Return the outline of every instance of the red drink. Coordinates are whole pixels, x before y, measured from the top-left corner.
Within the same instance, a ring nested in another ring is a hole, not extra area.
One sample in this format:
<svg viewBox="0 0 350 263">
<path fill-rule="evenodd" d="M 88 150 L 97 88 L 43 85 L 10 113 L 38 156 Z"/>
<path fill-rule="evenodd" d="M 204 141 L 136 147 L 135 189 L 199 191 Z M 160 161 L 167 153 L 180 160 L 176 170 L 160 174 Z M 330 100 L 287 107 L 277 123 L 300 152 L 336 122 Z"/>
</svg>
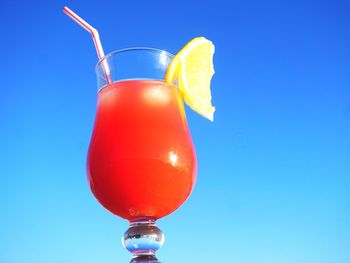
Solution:
<svg viewBox="0 0 350 263">
<path fill-rule="evenodd" d="M 195 153 L 185 116 L 183 100 L 181 95 L 177 88 L 162 81 L 146 80 L 128 80 L 114 83 L 100 90 L 98 94 L 98 100 L 95 124 L 89 150 L 87 167 L 89 180 L 92 191 L 101 204 L 114 214 L 129 220 L 134 220 L 145 217 L 157 219 L 169 214 L 179 207 L 187 198 L 191 192 L 195 183 L 197 166 Z"/>
</svg>

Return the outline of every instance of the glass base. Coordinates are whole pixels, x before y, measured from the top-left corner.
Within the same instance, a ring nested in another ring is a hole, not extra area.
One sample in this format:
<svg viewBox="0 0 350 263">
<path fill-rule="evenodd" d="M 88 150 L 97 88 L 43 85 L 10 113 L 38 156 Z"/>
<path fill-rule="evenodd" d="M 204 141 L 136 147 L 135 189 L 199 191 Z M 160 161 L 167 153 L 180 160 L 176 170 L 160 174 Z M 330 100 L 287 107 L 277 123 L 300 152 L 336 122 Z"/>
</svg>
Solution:
<svg viewBox="0 0 350 263">
<path fill-rule="evenodd" d="M 153 255 L 141 255 L 134 258 L 129 262 L 132 263 L 162 263 Z"/>
<path fill-rule="evenodd" d="M 132 260 L 130 263 L 138 262 L 147 263 L 160 263 L 157 259 L 155 255 L 157 250 L 163 245 L 164 241 L 164 235 L 160 229 L 156 225 L 154 219 L 144 218 L 135 221 L 130 222 L 129 228 L 125 233 L 122 240 L 123 245 L 128 251 L 132 253 Z"/>
</svg>

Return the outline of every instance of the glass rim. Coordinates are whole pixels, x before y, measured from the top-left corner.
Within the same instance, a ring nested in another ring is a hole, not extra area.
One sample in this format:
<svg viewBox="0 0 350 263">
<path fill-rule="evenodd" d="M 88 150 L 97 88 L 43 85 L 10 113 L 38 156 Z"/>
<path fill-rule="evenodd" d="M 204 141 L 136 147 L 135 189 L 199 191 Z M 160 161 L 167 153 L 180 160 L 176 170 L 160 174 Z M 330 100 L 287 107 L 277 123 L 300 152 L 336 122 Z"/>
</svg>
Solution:
<svg viewBox="0 0 350 263">
<path fill-rule="evenodd" d="M 97 71 L 103 61 L 106 60 L 111 57 L 118 54 L 133 51 L 150 51 L 156 53 L 160 53 L 164 54 L 170 58 L 171 59 L 172 59 L 176 56 L 171 53 L 167 51 L 160 49 L 149 47 L 145 47 L 142 46 L 138 47 L 131 47 L 119 49 L 108 53 L 98 60 L 96 64 L 95 69 Z"/>
</svg>

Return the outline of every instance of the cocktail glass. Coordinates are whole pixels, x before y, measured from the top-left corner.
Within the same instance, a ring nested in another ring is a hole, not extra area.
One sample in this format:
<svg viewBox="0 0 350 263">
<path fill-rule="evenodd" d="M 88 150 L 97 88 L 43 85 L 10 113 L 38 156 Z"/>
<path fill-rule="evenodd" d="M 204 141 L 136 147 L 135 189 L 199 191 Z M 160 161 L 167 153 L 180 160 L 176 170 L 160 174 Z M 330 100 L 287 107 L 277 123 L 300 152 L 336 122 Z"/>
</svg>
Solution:
<svg viewBox="0 0 350 263">
<path fill-rule="evenodd" d="M 92 192 L 99 202 L 112 213 L 129 221 L 130 225 L 123 237 L 122 242 L 125 248 L 132 253 L 132 262 L 158 262 L 155 254 L 157 250 L 164 243 L 164 235 L 156 225 L 157 220 L 173 212 L 183 204 L 190 194 L 196 181 L 197 164 L 195 152 L 186 118 L 183 99 L 182 95 L 176 86 L 176 79 L 173 84 L 164 82 L 164 76 L 170 62 L 174 57 L 169 53 L 161 50 L 149 48 L 130 48 L 109 53 L 98 61 L 96 68 L 98 83 L 97 108 L 95 122 L 88 153 L 87 164 L 88 178 Z"/>
</svg>

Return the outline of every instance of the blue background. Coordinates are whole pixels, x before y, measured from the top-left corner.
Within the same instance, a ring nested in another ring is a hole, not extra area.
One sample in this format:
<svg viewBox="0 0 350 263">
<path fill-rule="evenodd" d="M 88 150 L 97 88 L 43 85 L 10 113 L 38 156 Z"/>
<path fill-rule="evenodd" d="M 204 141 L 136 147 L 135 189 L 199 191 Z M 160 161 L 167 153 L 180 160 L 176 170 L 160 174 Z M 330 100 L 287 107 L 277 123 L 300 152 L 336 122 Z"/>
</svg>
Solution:
<svg viewBox="0 0 350 263">
<path fill-rule="evenodd" d="M 184 1 L 2 1 L 0 12 L 1 36 L 0 49 L 1 55 L 0 152 L 1 168 L 0 205 L 0 263 L 128 262 L 130 257 L 120 244 L 120 238 L 128 223 L 104 210 L 93 197 L 86 182 L 85 160 L 94 118 L 96 99 L 96 82 L 94 68 L 97 58 L 90 35 L 62 13 L 62 7 L 66 4 L 98 29 L 106 52 L 130 46 L 152 46 L 175 53 L 194 36 L 206 36 L 216 44 L 215 65 L 216 73 L 212 82 L 213 102 L 217 109 L 215 122 L 211 123 L 188 109 L 187 114 L 199 161 L 198 182 L 192 195 L 182 208 L 158 222 L 168 238 L 158 257 L 165 263 L 189 262 L 342 263 L 350 262 L 350 6 L 349 1 L 326 0 L 264 1 Z"/>
</svg>

